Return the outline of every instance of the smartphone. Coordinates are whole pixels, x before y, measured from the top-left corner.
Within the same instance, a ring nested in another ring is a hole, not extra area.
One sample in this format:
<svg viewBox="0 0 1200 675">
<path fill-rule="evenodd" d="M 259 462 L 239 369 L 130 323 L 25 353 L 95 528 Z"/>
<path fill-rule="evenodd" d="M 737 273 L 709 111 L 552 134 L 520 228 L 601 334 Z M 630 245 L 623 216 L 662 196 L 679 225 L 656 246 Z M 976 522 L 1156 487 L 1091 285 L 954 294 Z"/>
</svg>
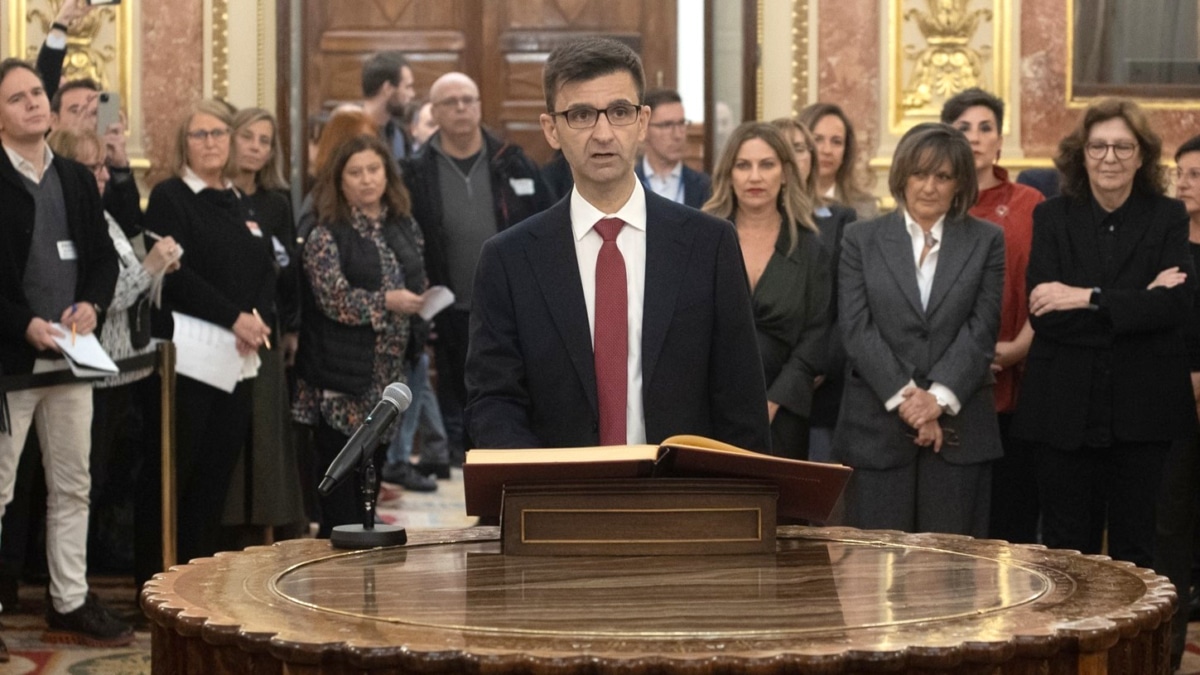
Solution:
<svg viewBox="0 0 1200 675">
<path fill-rule="evenodd" d="M 87 0 L 87 4 L 90 6 L 111 5 L 116 5 L 121 3 L 121 0 Z"/>
<path fill-rule="evenodd" d="M 103 136 L 110 125 L 120 121 L 120 95 L 116 92 L 101 92 L 98 97 L 97 110 L 97 133 Z"/>
</svg>

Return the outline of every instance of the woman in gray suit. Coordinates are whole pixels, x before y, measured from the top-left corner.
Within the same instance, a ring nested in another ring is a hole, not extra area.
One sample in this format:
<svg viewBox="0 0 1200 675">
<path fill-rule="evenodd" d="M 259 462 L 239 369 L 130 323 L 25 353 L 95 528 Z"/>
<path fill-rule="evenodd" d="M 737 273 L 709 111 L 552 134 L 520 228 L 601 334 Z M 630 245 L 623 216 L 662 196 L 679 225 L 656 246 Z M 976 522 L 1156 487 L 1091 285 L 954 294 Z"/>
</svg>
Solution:
<svg viewBox="0 0 1200 675">
<path fill-rule="evenodd" d="M 987 535 L 992 461 L 1002 455 L 994 407 L 990 366 L 999 326 L 1004 270 L 1003 230 L 967 214 L 978 196 L 972 149 L 962 133 L 945 124 L 928 123 L 915 126 L 899 141 L 889 176 L 889 189 L 900 207 L 893 213 L 846 227 L 839 269 L 839 323 L 848 357 L 846 383 L 834 443 L 835 458 L 856 469 L 846 490 L 846 523 L 858 527 Z"/>
</svg>

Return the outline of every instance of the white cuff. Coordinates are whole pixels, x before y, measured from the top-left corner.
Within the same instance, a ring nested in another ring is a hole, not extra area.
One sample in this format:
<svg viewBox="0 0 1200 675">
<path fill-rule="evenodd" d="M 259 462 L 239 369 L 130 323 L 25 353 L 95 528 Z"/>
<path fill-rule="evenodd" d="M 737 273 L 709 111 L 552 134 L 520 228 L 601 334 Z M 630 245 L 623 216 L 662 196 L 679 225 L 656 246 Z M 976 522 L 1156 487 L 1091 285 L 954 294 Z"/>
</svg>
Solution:
<svg viewBox="0 0 1200 675">
<path fill-rule="evenodd" d="M 915 381 L 911 380 L 899 391 L 885 402 L 885 409 L 890 412 L 897 409 L 905 399 L 903 393 L 907 388 L 916 386 Z"/>
<path fill-rule="evenodd" d="M 946 412 L 950 415 L 957 415 L 961 408 L 961 403 L 954 393 L 946 386 L 936 382 L 930 385 L 928 391 L 934 395 L 940 402 L 945 401 Z"/>
</svg>

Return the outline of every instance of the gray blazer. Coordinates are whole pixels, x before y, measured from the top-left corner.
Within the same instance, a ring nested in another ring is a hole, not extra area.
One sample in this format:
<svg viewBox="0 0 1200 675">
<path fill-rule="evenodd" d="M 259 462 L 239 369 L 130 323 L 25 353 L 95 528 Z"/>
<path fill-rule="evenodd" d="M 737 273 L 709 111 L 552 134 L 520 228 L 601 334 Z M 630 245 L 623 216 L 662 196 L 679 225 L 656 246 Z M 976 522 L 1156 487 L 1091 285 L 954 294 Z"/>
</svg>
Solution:
<svg viewBox="0 0 1200 675">
<path fill-rule="evenodd" d="M 947 386 L 963 404 L 958 415 L 941 417 L 942 428 L 956 431 L 958 446 L 942 446 L 942 456 L 952 464 L 971 464 L 999 458 L 1001 454 L 990 367 L 998 332 L 1005 263 L 1003 232 L 998 226 L 969 216 L 946 221 L 927 310 L 921 308 L 912 244 L 901 210 L 880 217 L 849 225 L 844 233 L 839 271 L 839 324 L 847 354 L 846 381 L 834 444 L 835 457 L 850 466 L 880 470 L 908 465 L 923 449 L 912 442 L 913 430 L 902 421 L 897 411 L 888 412 L 883 405 L 911 379 L 923 388 L 935 381 Z"/>
</svg>

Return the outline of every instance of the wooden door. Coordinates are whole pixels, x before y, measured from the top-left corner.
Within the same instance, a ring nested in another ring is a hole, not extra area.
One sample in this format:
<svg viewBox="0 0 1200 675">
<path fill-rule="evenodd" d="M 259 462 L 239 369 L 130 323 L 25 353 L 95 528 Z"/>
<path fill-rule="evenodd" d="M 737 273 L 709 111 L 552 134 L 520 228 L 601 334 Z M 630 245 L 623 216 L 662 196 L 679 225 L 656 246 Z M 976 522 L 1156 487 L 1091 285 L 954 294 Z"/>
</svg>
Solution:
<svg viewBox="0 0 1200 675">
<path fill-rule="evenodd" d="M 538 115 L 545 110 L 541 84 L 542 65 L 549 52 L 558 44 L 584 36 L 600 34 L 623 40 L 643 56 L 648 86 L 676 86 L 676 10 L 674 1 L 610 0 L 305 0 L 303 20 L 303 76 L 302 97 L 306 118 L 344 101 L 361 100 L 360 67 L 371 53 L 385 49 L 404 50 L 413 68 L 418 97 L 425 97 L 434 79 L 447 72 L 458 70 L 470 75 L 480 86 L 484 124 L 502 136 L 522 146 L 537 162 L 545 161 L 551 154 L 538 125 Z M 281 98 L 281 113 L 291 103 Z"/>
</svg>

